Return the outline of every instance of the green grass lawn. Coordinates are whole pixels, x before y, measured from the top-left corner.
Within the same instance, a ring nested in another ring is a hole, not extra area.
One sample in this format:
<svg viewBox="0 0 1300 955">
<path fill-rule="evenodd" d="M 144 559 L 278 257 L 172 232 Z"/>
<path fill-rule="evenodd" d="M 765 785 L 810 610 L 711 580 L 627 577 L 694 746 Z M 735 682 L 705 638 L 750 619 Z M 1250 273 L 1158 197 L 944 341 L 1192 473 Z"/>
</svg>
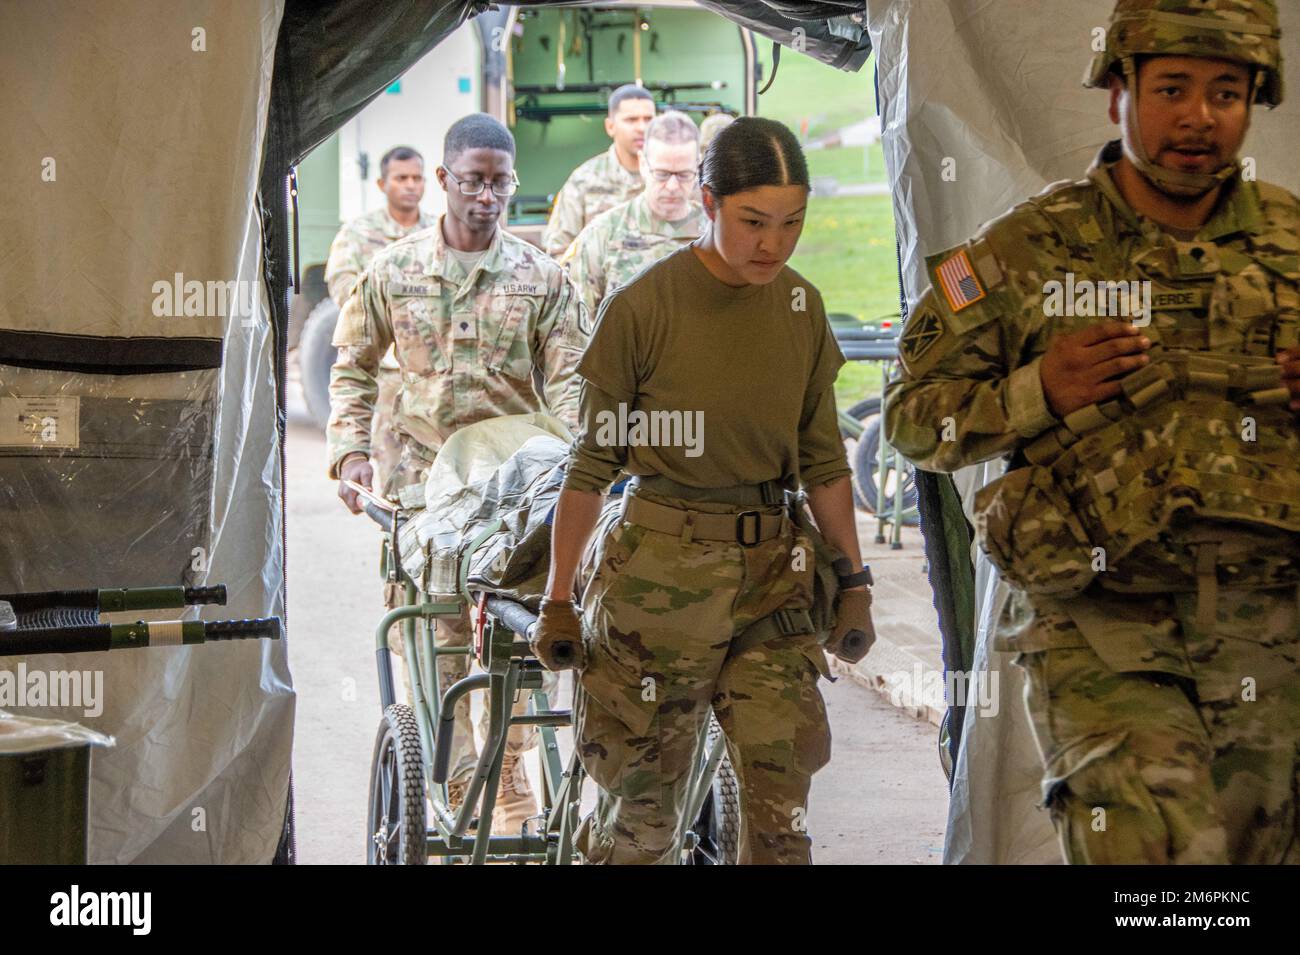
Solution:
<svg viewBox="0 0 1300 955">
<path fill-rule="evenodd" d="M 875 96 L 873 87 L 874 59 L 870 58 L 857 73 L 848 73 L 823 64 L 804 54 L 783 50 L 775 82 L 768 92 L 759 97 L 759 115 L 777 119 L 801 134 L 802 122 L 807 121 L 807 138 L 817 138 L 876 114 Z M 762 62 L 764 82 L 771 76 L 771 43 L 759 41 L 759 58 Z"/>
<path fill-rule="evenodd" d="M 884 316 L 896 319 L 899 306 L 894 223 L 890 196 L 823 197 L 811 200 L 805 228 L 791 266 L 807 277 L 820 291 L 828 312 L 843 312 L 873 322 Z M 775 83 L 759 100 L 759 114 L 783 122 L 803 138 L 818 138 L 876 114 L 872 58 L 857 73 L 846 73 L 788 49 L 783 51 Z M 807 151 L 810 175 L 834 177 L 843 184 L 887 181 L 881 147 L 877 144 L 864 151 L 863 147 Z M 841 372 L 836 383 L 837 400 L 842 408 L 881 390 L 880 364 L 850 361 Z M 771 44 L 759 41 L 764 81 L 771 76 Z"/>
<path fill-rule="evenodd" d="M 890 195 L 812 198 L 801 240 L 789 264 L 808 278 L 821 292 L 828 311 L 850 313 L 862 320 L 874 321 L 882 316 L 896 315 L 898 308 L 898 290 L 894 224 Z"/>
<path fill-rule="evenodd" d="M 887 178 L 881 145 L 877 143 L 868 148 L 860 147 L 808 150 L 806 156 L 811 176 L 815 178 L 825 176 L 834 178 L 842 184 L 869 182 L 886 182 Z"/>
<path fill-rule="evenodd" d="M 812 198 L 801 240 L 789 264 L 818 287 L 828 312 L 843 312 L 873 323 L 883 317 L 897 321 L 899 302 L 894 224 L 890 195 Z M 836 382 L 837 399 L 843 408 L 869 394 L 879 393 L 881 371 L 876 363 L 848 362 Z"/>
</svg>

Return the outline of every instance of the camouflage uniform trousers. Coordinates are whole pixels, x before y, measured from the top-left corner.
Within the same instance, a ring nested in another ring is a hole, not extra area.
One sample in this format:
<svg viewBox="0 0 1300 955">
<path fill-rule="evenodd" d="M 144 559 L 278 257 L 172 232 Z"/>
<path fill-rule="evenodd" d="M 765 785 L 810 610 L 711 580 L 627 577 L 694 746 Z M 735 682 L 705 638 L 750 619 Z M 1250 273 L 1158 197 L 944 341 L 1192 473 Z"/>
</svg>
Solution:
<svg viewBox="0 0 1300 955">
<path fill-rule="evenodd" d="M 805 609 L 811 604 L 811 570 L 791 571 L 794 546 L 812 547 L 788 523 L 779 536 L 749 549 L 728 541 L 691 541 L 615 519 L 598 542 L 594 574 L 581 600 L 588 659 L 576 687 L 575 724 L 578 750 L 585 769 L 600 787 L 596 808 L 579 830 L 578 846 L 589 864 L 673 864 L 685 825 L 687 790 L 703 758 L 699 746 L 711 706 L 726 737 L 728 754 L 739 781 L 741 809 L 740 858 L 741 864 L 810 864 L 812 847 L 805 823 L 812 775 L 830 760 L 830 731 L 817 679 L 828 674 L 824 654 L 812 635 L 784 636 L 742 649 L 732 642 L 746 626 L 782 608 Z M 696 501 L 689 505 L 698 511 L 722 512 L 736 509 Z M 645 497 L 682 507 L 687 503 L 640 492 Z"/>
<path fill-rule="evenodd" d="M 471 693 L 461 698 L 457 705 L 448 780 L 452 782 L 468 782 L 477 761 L 477 751 L 471 715 Z M 473 630 L 470 612 L 468 607 L 459 618 L 434 618 L 434 640 L 436 646 L 465 647 L 472 644 Z M 404 448 L 397 465 L 384 485 L 388 497 L 396 497 L 397 487 L 423 482 L 430 463 Z M 452 684 L 468 675 L 471 664 L 471 655 L 439 655 L 437 665 L 439 688 L 444 693 Z M 536 726 L 514 726 L 507 733 L 505 752 L 507 756 L 517 756 L 536 747 L 538 738 Z M 399 624 L 390 631 L 390 643 L 405 691 L 406 703 L 413 705 L 414 697 Z M 405 585 L 384 584 L 385 607 L 392 609 L 405 603 Z M 543 688 L 553 708 L 558 698 L 558 675 L 548 672 L 543 675 Z M 519 691 L 512 707 L 512 716 L 526 715 L 533 691 Z M 490 718 L 486 704 L 480 713 L 479 730 L 486 739 Z M 433 688 L 425 685 L 426 697 Z"/>
<path fill-rule="evenodd" d="M 1297 794 L 1300 790 L 1300 629 L 1296 586 L 1265 590 L 1219 590 L 1212 629 L 1198 627 L 1195 594 L 1123 595 L 1092 588 L 1070 601 L 1033 596 L 1032 622 L 1018 640 L 1047 648 L 1017 655 L 1027 675 L 1026 702 L 1045 766 L 1043 793 L 1067 861 L 1073 864 L 1275 864 L 1300 862 Z M 1168 657 L 1169 638 L 1185 649 L 1186 666 L 1180 675 L 1165 660 L 1162 670 L 1119 672 L 1106 664 L 1079 628 L 1070 604 L 1088 600 L 1088 617 L 1123 622 L 1130 633 L 1151 635 L 1150 645 Z"/>
</svg>

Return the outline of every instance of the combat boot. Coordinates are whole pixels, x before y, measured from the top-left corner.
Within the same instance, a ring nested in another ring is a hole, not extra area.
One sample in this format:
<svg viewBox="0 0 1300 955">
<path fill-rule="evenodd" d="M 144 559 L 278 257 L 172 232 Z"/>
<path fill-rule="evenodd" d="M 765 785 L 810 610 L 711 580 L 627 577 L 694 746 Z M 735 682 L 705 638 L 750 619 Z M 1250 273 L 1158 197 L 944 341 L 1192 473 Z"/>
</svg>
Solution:
<svg viewBox="0 0 1300 955">
<path fill-rule="evenodd" d="M 520 756 L 507 754 L 503 759 L 498 795 L 493 813 L 492 830 L 494 835 L 519 835 L 526 820 L 538 814 L 536 800 L 527 778 L 524 762 Z"/>
<path fill-rule="evenodd" d="M 447 785 L 448 797 L 448 810 L 453 819 L 458 816 L 467 794 L 468 781 L 449 781 Z M 472 833 L 477 830 L 478 820 L 478 814 L 476 813 L 472 816 L 466 833 Z"/>
<path fill-rule="evenodd" d="M 457 814 L 464 803 L 467 792 L 467 783 L 463 781 L 451 781 L 447 783 L 448 801 L 448 808 L 453 817 Z"/>
</svg>

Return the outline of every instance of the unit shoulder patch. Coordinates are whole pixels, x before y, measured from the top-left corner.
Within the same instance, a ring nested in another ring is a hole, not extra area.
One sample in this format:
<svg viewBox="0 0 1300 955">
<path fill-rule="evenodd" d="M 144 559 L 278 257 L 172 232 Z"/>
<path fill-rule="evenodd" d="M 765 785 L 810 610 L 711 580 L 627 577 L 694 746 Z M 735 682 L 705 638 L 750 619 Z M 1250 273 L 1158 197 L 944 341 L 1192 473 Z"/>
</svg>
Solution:
<svg viewBox="0 0 1300 955">
<path fill-rule="evenodd" d="M 899 343 L 899 350 L 904 361 L 909 367 L 914 366 L 939 338 L 943 335 L 944 329 L 936 308 L 927 304 L 909 318 L 905 331 Z"/>
</svg>

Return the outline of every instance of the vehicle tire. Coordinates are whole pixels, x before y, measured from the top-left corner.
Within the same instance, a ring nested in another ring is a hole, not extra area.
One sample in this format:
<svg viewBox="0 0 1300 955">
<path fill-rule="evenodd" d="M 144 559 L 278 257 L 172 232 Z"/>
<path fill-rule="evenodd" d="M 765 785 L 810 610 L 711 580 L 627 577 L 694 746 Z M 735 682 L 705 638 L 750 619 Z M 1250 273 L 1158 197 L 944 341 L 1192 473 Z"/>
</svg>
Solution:
<svg viewBox="0 0 1300 955">
<path fill-rule="evenodd" d="M 330 371 L 337 358 L 337 349 L 331 344 L 340 309 L 331 299 L 325 298 L 313 309 L 302 332 L 297 353 L 302 389 L 310 415 L 320 428 L 325 429 L 330 413 L 329 387 Z"/>
<path fill-rule="evenodd" d="M 287 349 L 292 350 L 298 348 L 302 331 L 305 326 L 311 310 L 316 305 L 304 296 L 296 293 L 291 296 L 287 332 Z"/>
<path fill-rule="evenodd" d="M 368 804 L 367 865 L 425 865 L 428 858 L 425 790 L 422 752 L 418 726 L 412 709 L 405 704 L 394 703 L 387 708 L 378 731 L 373 755 Z"/>
<path fill-rule="evenodd" d="M 882 420 L 878 414 L 867 426 L 854 451 L 853 464 L 854 483 L 872 514 L 877 513 L 877 487 L 876 474 L 879 457 L 879 445 Z M 918 500 L 914 471 L 910 463 L 896 454 L 898 460 L 903 461 L 904 467 L 902 481 L 904 525 L 915 526 L 919 523 Z M 883 505 L 885 515 L 892 514 L 893 494 L 887 493 Z"/>
<path fill-rule="evenodd" d="M 857 421 L 864 424 L 871 418 L 880 414 L 881 400 L 878 396 L 862 400 L 850 407 L 846 413 Z M 851 482 L 854 504 L 858 510 L 870 513 L 870 509 L 858 485 L 857 473 L 854 469 Z M 854 461 L 858 439 L 847 432 L 845 428 L 841 425 L 841 436 L 846 444 L 846 449 L 850 462 Z"/>
<path fill-rule="evenodd" d="M 292 350 L 297 348 L 311 311 L 323 300 L 329 297 L 328 289 L 324 279 L 325 264 L 320 263 L 304 268 L 300 277 L 300 287 L 291 295 L 287 339 L 287 349 Z"/>
<path fill-rule="evenodd" d="M 689 860 L 693 865 L 737 865 L 739 860 L 741 817 L 739 783 L 728 756 L 724 754 L 693 830 L 698 840 Z M 722 730 L 712 713 L 703 754 L 705 759 L 717 739 L 722 735 Z"/>
</svg>

